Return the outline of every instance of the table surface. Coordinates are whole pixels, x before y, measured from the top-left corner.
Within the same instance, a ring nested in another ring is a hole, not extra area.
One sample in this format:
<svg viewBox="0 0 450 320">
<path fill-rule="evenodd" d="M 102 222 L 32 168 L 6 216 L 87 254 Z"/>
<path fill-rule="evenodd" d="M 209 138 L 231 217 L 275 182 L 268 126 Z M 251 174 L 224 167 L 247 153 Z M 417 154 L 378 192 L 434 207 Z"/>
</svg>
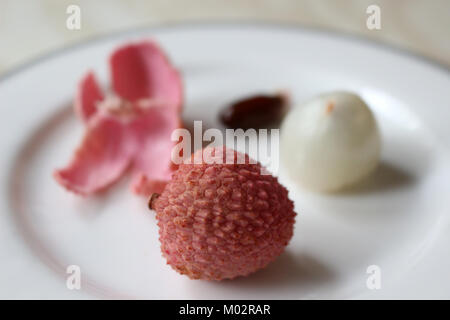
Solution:
<svg viewBox="0 0 450 320">
<path fill-rule="evenodd" d="M 0 38 L 2 42 L 0 53 L 0 76 L 16 67 L 30 60 L 60 48 L 97 36 L 133 28 L 171 23 L 211 21 L 225 22 L 240 21 L 251 21 L 295 24 L 355 34 L 396 46 L 427 57 L 450 67 L 450 0 L 273 0 L 113 0 L 39 0 L 27 1 L 1 0 L 0 5 Z M 67 7 L 74 4 L 81 8 L 81 30 L 70 30 L 66 27 Z M 366 21 L 369 16 L 366 12 L 368 5 L 377 4 L 381 10 L 381 30 L 369 30 L 366 25 Z"/>
</svg>

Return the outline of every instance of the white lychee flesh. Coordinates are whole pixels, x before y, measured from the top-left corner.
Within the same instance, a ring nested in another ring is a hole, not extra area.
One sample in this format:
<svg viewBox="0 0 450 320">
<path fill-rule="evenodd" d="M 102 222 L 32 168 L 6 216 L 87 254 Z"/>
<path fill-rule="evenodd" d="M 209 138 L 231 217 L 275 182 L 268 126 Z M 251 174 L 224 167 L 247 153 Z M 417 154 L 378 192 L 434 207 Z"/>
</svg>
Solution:
<svg viewBox="0 0 450 320">
<path fill-rule="evenodd" d="M 371 111 L 365 102 L 358 96 L 352 93 L 340 91 L 321 95 L 303 105 L 293 108 L 284 120 L 281 129 L 281 155 L 282 161 L 291 178 L 307 188 L 319 191 L 335 191 L 354 184 L 369 175 L 376 167 L 379 161 L 381 145 L 381 140 L 376 121 Z"/>
</svg>

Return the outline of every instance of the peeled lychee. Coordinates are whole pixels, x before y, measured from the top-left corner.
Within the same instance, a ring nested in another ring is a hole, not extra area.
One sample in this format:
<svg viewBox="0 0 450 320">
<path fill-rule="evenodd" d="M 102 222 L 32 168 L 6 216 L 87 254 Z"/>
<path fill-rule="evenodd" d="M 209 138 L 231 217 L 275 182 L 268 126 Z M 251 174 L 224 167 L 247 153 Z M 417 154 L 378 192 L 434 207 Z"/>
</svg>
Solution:
<svg viewBox="0 0 450 320">
<path fill-rule="evenodd" d="M 220 280 L 244 276 L 263 268 L 281 254 L 293 235 L 293 229 L 296 215 L 293 209 L 293 203 L 288 197 L 288 191 L 258 163 L 245 155 L 223 147 L 214 148 L 210 147 L 196 152 L 188 163 L 181 164 L 160 196 L 152 198 L 150 205 L 155 210 L 158 223 L 162 254 L 173 269 L 194 279 Z M 193 159 L 200 159 L 204 159 L 199 163 Z M 215 159 L 213 164 L 211 158 Z"/>
<path fill-rule="evenodd" d="M 375 117 L 367 104 L 358 96 L 349 92 L 338 91 L 321 95 L 300 106 L 293 108 L 284 120 L 281 129 L 281 158 L 292 179 L 311 190 L 331 192 L 348 187 L 357 183 L 373 172 L 380 160 L 381 140 Z"/>
</svg>

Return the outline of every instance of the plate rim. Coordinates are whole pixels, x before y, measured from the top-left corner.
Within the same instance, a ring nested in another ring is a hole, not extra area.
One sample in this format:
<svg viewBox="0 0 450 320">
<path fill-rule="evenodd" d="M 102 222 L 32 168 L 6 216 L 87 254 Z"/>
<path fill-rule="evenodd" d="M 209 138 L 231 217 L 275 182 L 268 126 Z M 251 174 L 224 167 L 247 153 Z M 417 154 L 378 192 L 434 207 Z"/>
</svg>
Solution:
<svg viewBox="0 0 450 320">
<path fill-rule="evenodd" d="M 147 25 L 136 27 L 89 36 L 84 39 L 68 45 L 63 45 L 57 48 L 28 59 L 26 61 L 6 70 L 0 74 L 0 85 L 20 73 L 36 65 L 76 49 L 80 49 L 93 43 L 106 41 L 136 33 L 148 31 L 160 32 L 164 32 L 187 28 L 196 29 L 208 27 L 213 28 L 240 28 L 244 27 L 248 28 L 291 31 L 326 35 L 359 43 L 364 44 L 394 53 L 411 59 L 445 73 L 450 77 L 450 66 L 431 58 L 405 48 L 359 34 L 353 33 L 327 28 L 295 23 L 271 22 L 255 21 L 251 20 L 245 21 L 219 21 L 205 20 L 203 21 L 179 22 L 169 22 L 152 25 Z"/>
</svg>

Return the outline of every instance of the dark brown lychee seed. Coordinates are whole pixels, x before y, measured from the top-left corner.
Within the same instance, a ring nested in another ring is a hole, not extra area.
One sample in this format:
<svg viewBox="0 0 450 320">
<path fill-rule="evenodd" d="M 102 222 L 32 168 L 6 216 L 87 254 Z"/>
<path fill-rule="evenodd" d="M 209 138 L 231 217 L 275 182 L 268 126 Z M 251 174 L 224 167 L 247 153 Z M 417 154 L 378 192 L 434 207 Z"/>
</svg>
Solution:
<svg viewBox="0 0 450 320">
<path fill-rule="evenodd" d="M 226 127 L 236 129 L 240 128 L 245 129 L 253 128 L 255 129 L 277 127 L 286 113 L 288 104 L 286 95 L 282 94 L 276 95 L 258 95 L 250 97 L 234 102 L 223 110 L 220 114 L 220 120 Z"/>
</svg>

